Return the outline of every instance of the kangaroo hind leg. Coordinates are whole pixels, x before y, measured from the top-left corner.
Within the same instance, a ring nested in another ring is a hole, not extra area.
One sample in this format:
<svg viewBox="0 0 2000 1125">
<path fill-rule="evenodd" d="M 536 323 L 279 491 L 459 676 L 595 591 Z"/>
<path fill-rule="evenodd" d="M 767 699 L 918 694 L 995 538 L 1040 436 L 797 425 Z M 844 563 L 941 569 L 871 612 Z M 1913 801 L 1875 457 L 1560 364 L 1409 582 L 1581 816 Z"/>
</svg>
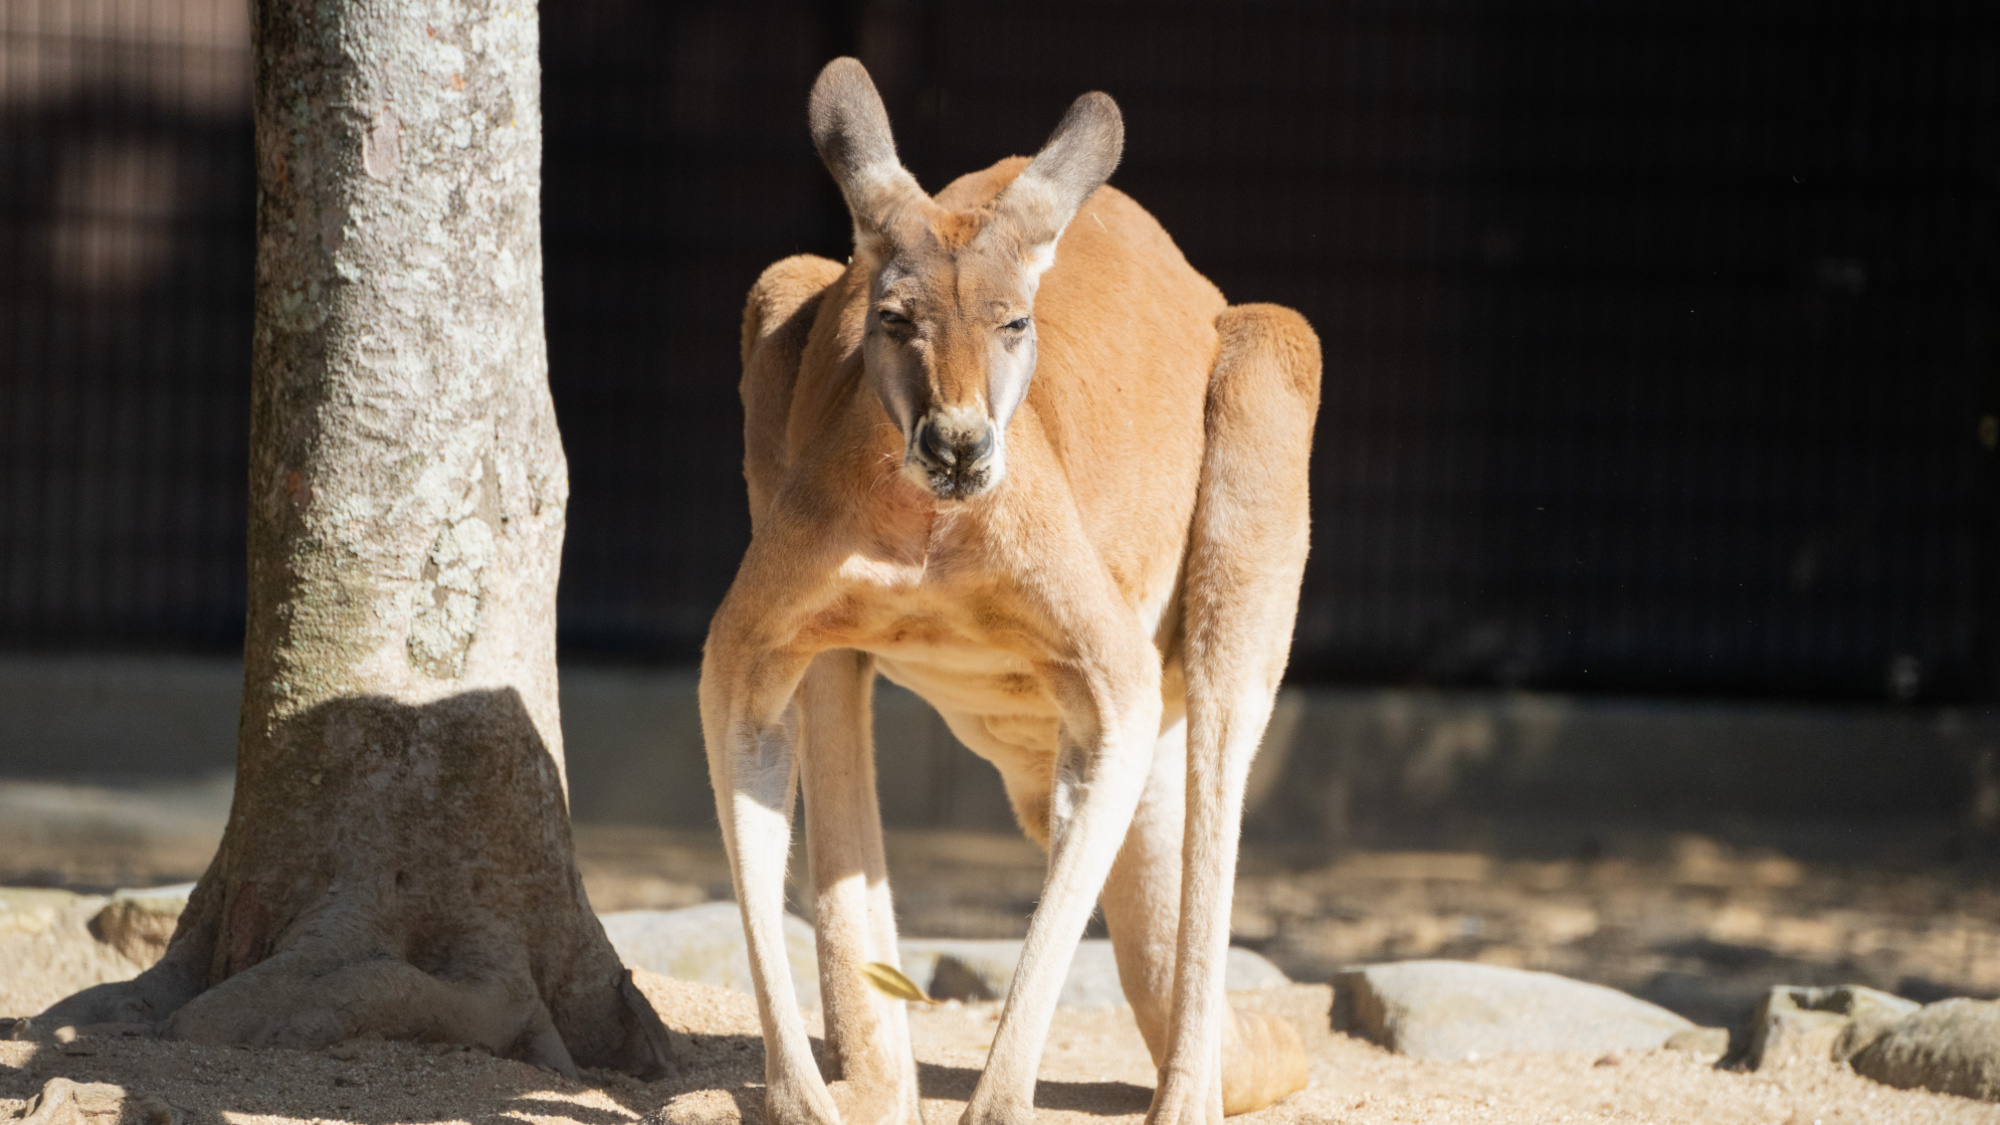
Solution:
<svg viewBox="0 0 2000 1125">
<path fill-rule="evenodd" d="M 1105 889 L 1102 905 L 1117 961 L 1121 984 L 1156 1066 L 1164 1070 L 1170 1044 L 1185 835 L 1186 723 L 1173 722 L 1159 740 L 1146 790 Z M 1296 1032 L 1288 1023 L 1254 1012 L 1237 1012 L 1224 1008 L 1221 1044 L 1222 1111 L 1231 1114 L 1259 1109 L 1301 1087 L 1305 1058 Z"/>
<path fill-rule="evenodd" d="M 916 1071 L 904 1003 L 878 995 L 867 984 L 861 968 L 870 961 L 898 965 L 897 936 L 887 876 L 875 776 L 870 703 L 874 674 L 872 658 L 849 649 L 818 654 L 800 687 L 804 732 L 801 762 L 807 842 L 812 881 L 820 981 L 828 1038 L 842 1080 L 832 1091 L 844 1125 L 921 1125 Z"/>
<path fill-rule="evenodd" d="M 1308 1070 L 1295 1030 L 1259 1013 L 1229 1011 L 1222 982 L 1242 807 L 1250 764 L 1265 729 L 1288 656 L 1308 541 L 1308 460 L 1319 390 L 1320 357 L 1317 337 L 1299 314 L 1273 305 L 1230 307 L 1217 319 L 1221 342 L 1206 405 L 1206 444 L 1188 552 L 1182 609 L 1187 712 L 1185 814 L 1169 1040 L 1150 1118 L 1153 1123 L 1205 1121 L 1266 1106 L 1304 1087 Z"/>
</svg>

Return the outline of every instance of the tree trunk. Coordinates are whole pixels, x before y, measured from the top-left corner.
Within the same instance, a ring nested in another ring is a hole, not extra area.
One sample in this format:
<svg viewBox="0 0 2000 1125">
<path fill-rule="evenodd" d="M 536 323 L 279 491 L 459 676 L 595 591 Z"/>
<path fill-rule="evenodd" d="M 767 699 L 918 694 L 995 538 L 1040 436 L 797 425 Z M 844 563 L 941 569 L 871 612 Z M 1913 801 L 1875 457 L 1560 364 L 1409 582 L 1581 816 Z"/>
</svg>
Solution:
<svg viewBox="0 0 2000 1125">
<path fill-rule="evenodd" d="M 162 962 L 136 981 L 82 993 L 48 1013 L 53 1021 L 162 1020 L 164 1033 L 193 1040 L 311 1048 L 361 1034 L 474 1043 L 574 1075 L 577 1063 L 656 1073 L 667 1066 L 667 1036 L 613 952 L 583 893 L 569 833 L 554 654 L 554 606 L 568 479 L 546 379 L 539 216 L 540 122 L 536 11 L 522 0 L 256 0 L 253 11 L 259 232 L 251 432 L 248 625 L 236 792 L 226 834 Z"/>
</svg>

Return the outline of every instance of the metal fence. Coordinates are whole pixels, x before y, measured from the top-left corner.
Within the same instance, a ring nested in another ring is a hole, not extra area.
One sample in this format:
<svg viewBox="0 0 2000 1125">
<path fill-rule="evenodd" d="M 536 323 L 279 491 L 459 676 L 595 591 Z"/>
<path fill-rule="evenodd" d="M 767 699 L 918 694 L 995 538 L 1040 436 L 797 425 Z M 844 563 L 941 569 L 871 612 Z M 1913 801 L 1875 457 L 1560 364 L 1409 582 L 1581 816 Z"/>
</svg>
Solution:
<svg viewBox="0 0 2000 1125">
<path fill-rule="evenodd" d="M 229 647 L 241 639 L 247 374 L 252 265 L 250 144 L 245 6 L 240 0 L 0 0 L 0 641 L 14 646 L 122 644 Z"/>
<path fill-rule="evenodd" d="M 1929 700 L 1993 699 L 2000 684 L 2000 374 L 1994 336 L 2000 165 L 2000 34 L 1984 3 L 1109 2 L 980 6 L 960 2 L 728 3 L 568 0 L 545 9 L 546 263 L 552 377 L 574 481 L 561 611 L 566 650 L 661 659 L 691 657 L 746 539 L 734 354 L 741 296 L 762 265 L 789 252 L 845 255 L 846 218 L 805 137 L 804 91 L 827 56 L 858 52 L 885 92 L 906 160 L 927 188 L 1037 144 L 1075 93 L 1104 88 L 1125 108 L 1129 149 L 1115 182 L 1152 210 L 1232 300 L 1275 300 L 1302 309 L 1322 333 L 1328 367 L 1314 472 L 1315 546 L 1294 650 L 1296 675 L 1355 681 Z M 242 477 L 251 208 L 242 0 L 0 0 L 0 645 L 230 647 L 240 627 Z"/>
</svg>

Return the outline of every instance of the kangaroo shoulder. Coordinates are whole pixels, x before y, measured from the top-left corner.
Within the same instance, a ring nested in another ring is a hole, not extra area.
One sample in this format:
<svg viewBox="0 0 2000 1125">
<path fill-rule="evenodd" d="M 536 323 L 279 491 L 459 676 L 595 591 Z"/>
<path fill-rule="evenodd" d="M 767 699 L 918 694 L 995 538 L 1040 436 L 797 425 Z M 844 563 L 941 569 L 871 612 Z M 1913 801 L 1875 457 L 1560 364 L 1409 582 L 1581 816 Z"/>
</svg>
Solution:
<svg viewBox="0 0 2000 1125">
<path fill-rule="evenodd" d="M 747 368 L 758 345 L 774 335 L 798 335 L 801 341 L 816 314 L 820 296 L 844 271 L 845 267 L 831 260 L 812 255 L 797 255 L 780 260 L 765 269 L 750 289 L 744 310 L 741 344 L 741 360 Z"/>
</svg>

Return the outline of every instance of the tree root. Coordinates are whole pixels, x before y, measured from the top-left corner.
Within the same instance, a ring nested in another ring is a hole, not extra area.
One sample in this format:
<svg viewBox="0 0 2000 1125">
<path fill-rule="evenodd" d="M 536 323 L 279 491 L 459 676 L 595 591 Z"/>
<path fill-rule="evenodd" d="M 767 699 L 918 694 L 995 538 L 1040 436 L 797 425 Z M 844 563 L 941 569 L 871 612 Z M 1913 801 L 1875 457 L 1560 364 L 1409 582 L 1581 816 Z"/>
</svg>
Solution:
<svg viewBox="0 0 2000 1125">
<path fill-rule="evenodd" d="M 169 1037 L 200 1043 L 231 1044 L 311 1050 L 372 1033 L 387 1039 L 470 1044 L 576 1079 L 580 1072 L 525 968 L 456 980 L 440 979 L 402 961 L 380 958 L 327 967 L 302 956 L 281 953 L 197 996 L 171 1016 L 166 1030 Z"/>
<path fill-rule="evenodd" d="M 14 1038 L 39 1038 L 61 1027 L 116 1023 L 142 1025 L 166 1037 L 194 1042 L 313 1050 L 358 1037 L 474 1045 L 576 1079 L 580 1069 L 524 966 L 453 980 L 444 979 L 387 956 L 334 965 L 294 953 L 280 953 L 206 991 L 196 992 L 171 965 L 162 963 L 133 980 L 94 986 L 15 1026 Z M 630 1058 L 607 1061 L 647 1079 L 672 1072 L 670 1041 L 665 1029 L 626 971 L 618 984 L 619 1017 Z"/>
<path fill-rule="evenodd" d="M 41 1014 L 17 1024 L 11 1036 L 16 1039 L 38 1038 L 62 1026 L 81 1027 L 99 1024 L 136 1024 L 156 1030 L 161 1021 L 192 999 L 199 990 L 176 967 L 162 962 L 131 980 L 94 985 L 60 1001 Z"/>
<path fill-rule="evenodd" d="M 449 931 L 435 933 L 436 916 L 407 909 L 391 874 L 369 886 L 328 893 L 281 928 L 273 927 L 254 887 L 239 888 L 225 910 L 224 894 L 210 890 L 214 870 L 193 897 L 165 957 L 134 980 L 93 986 L 14 1027 L 14 1038 L 40 1038 L 68 1025 L 137 1024 L 165 1037 L 194 1042 L 313 1050 L 358 1037 L 473 1045 L 576 1079 L 581 1065 L 616 1068 L 650 1080 L 673 1072 L 668 1032 L 615 956 L 579 893 L 573 917 L 509 918 L 453 902 Z"/>
</svg>

